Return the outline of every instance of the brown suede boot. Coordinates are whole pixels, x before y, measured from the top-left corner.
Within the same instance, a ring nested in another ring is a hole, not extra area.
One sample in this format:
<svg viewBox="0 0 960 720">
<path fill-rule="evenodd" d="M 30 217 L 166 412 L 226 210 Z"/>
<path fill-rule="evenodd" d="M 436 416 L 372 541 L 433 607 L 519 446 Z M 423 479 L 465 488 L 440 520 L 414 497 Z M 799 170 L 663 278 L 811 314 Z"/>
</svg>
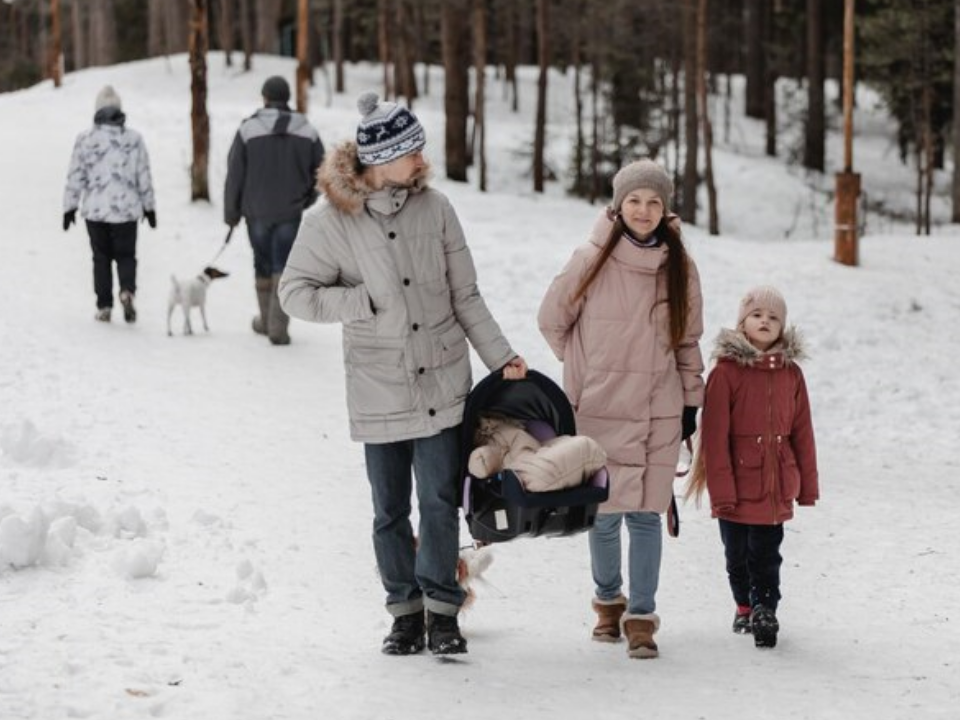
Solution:
<svg viewBox="0 0 960 720">
<path fill-rule="evenodd" d="M 621 627 L 620 622 L 621 616 L 626 612 L 627 602 L 625 596 L 621 595 L 613 600 L 601 600 L 595 597 L 592 602 L 592 606 L 598 617 L 597 623 L 592 632 L 592 639 L 601 642 L 618 642 L 621 637 Z"/>
<path fill-rule="evenodd" d="M 625 612 L 621 620 L 624 633 L 628 641 L 628 655 L 632 658 L 648 659 L 658 657 L 658 647 L 654 639 L 654 635 L 659 628 L 660 618 L 654 613 L 638 615 Z"/>
<path fill-rule="evenodd" d="M 281 276 L 279 274 L 272 276 L 270 301 L 267 328 L 267 332 L 270 342 L 275 345 L 286 345 L 290 344 L 290 337 L 288 333 L 289 317 L 281 308 L 279 299 L 277 293 L 278 284 Z"/>
<path fill-rule="evenodd" d="M 260 312 L 259 316 L 255 316 L 252 321 L 252 328 L 255 333 L 262 335 L 267 335 L 268 329 L 268 320 L 271 296 L 272 294 L 272 278 L 266 277 L 255 277 L 255 283 L 256 293 Z"/>
</svg>

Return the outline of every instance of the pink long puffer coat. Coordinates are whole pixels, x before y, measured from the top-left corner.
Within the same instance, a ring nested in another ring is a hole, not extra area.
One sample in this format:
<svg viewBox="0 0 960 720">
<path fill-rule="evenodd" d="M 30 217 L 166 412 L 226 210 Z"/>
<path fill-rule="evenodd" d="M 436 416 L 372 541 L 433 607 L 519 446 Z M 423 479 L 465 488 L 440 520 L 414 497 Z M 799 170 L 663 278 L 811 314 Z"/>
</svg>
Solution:
<svg viewBox="0 0 960 720">
<path fill-rule="evenodd" d="M 604 245 L 612 223 L 604 213 L 596 224 L 589 242 L 578 248 L 548 289 L 537 316 L 540 330 L 558 359 L 563 362 L 563 386 L 576 412 L 577 432 L 595 438 L 608 454 L 607 467 L 611 474 L 610 498 L 599 510 L 606 513 L 641 511 L 665 512 L 670 502 L 680 446 L 681 416 L 684 406 L 702 406 L 704 390 L 703 365 L 699 342 L 702 332 L 702 303 L 699 275 L 691 257 L 688 288 L 689 315 L 685 336 L 677 351 L 670 347 L 669 318 L 666 297 L 667 246 L 640 248 L 622 238 L 583 299 L 573 303 L 572 296 Z"/>
</svg>

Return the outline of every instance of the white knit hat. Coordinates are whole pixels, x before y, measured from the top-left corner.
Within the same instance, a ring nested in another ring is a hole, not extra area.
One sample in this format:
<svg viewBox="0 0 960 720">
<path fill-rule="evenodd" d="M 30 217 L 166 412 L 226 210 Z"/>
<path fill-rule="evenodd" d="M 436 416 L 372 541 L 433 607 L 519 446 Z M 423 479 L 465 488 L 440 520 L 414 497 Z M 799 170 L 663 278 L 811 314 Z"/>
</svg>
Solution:
<svg viewBox="0 0 960 720">
<path fill-rule="evenodd" d="M 362 94 L 357 102 L 359 112 L 363 116 L 357 128 L 356 139 L 359 159 L 362 164 L 369 166 L 386 164 L 407 155 L 421 150 L 426 143 L 424 130 L 416 116 L 406 107 L 390 102 L 379 102 L 379 96 L 371 91 Z"/>
<path fill-rule="evenodd" d="M 787 308 L 785 300 L 781 293 L 775 288 L 771 286 L 758 286 L 748 291 L 740 302 L 737 323 L 738 328 L 753 311 L 760 309 L 765 309 L 775 314 L 779 319 L 784 327 L 786 327 L 787 317 Z"/>
<path fill-rule="evenodd" d="M 111 85 L 105 85 L 99 92 L 96 98 L 95 107 L 97 111 L 108 107 L 112 107 L 119 110 L 122 109 L 121 100 L 119 96 Z"/>
</svg>

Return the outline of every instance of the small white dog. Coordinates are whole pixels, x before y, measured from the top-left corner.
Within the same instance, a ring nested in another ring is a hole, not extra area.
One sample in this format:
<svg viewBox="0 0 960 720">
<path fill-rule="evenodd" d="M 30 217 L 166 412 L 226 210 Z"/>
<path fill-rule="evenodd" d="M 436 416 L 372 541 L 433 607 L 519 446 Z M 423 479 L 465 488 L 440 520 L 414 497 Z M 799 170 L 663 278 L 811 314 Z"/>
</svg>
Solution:
<svg viewBox="0 0 960 720">
<path fill-rule="evenodd" d="M 221 271 L 217 268 L 208 266 L 195 278 L 178 280 L 175 276 L 171 276 L 171 289 L 168 301 L 167 327 L 169 336 L 172 336 L 171 320 L 174 309 L 179 305 L 182 309 L 184 317 L 184 335 L 193 334 L 190 318 L 190 309 L 198 306 L 203 325 L 204 331 L 209 331 L 205 311 L 206 295 L 209 284 L 215 279 L 227 277 L 228 273 Z"/>
</svg>

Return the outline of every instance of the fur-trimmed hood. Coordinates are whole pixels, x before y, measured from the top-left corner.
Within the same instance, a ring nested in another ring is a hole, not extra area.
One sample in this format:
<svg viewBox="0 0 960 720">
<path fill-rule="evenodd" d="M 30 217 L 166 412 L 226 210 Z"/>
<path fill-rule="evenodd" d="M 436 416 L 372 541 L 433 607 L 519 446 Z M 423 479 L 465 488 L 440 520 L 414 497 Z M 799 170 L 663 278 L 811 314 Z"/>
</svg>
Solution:
<svg viewBox="0 0 960 720">
<path fill-rule="evenodd" d="M 370 185 L 365 175 L 367 168 L 359 161 L 357 146 L 354 141 L 345 141 L 334 148 L 326 157 L 318 172 L 317 179 L 317 188 L 337 210 L 350 215 L 357 215 L 362 211 L 365 203 L 378 190 Z M 427 166 L 421 176 L 417 177 L 411 187 L 406 189 L 409 193 L 421 192 L 426 188 L 431 169 Z"/>
<path fill-rule="evenodd" d="M 791 326 L 783 331 L 780 341 L 769 350 L 764 353 L 750 343 L 742 332 L 725 328 L 721 330 L 716 339 L 713 352 L 711 358 L 716 361 L 723 359 L 732 360 L 743 366 L 755 365 L 764 356 L 780 354 L 783 358 L 783 364 L 788 365 L 798 362 L 807 358 L 803 336 L 795 326 Z"/>
</svg>

